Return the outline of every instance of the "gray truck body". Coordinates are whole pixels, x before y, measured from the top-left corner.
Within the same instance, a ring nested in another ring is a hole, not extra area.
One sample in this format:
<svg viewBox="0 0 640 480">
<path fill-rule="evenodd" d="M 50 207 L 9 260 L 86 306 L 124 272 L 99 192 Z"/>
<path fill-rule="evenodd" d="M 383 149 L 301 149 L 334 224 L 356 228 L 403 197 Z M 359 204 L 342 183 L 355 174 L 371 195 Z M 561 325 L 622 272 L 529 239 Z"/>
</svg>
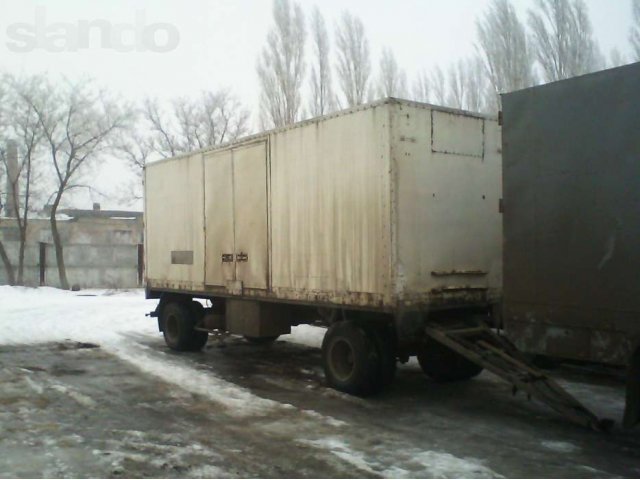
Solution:
<svg viewBox="0 0 640 480">
<path fill-rule="evenodd" d="M 617 365 L 627 365 L 640 340 L 640 62 L 631 65 L 503 95 L 504 283 L 504 321 L 507 332 L 522 350 L 545 355 Z"/>
</svg>

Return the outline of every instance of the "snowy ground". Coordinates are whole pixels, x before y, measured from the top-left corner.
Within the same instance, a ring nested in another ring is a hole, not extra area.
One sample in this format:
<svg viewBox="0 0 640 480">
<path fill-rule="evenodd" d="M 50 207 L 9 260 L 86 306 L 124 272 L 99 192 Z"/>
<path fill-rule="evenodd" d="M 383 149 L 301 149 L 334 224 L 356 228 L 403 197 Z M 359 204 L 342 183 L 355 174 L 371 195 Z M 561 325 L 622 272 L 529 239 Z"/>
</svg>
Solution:
<svg viewBox="0 0 640 480">
<path fill-rule="evenodd" d="M 156 303 L 144 300 L 142 292 L 85 291 L 73 293 L 46 288 L 36 289 L 0 287 L 0 471 L 3 477 L 497 477 L 634 477 L 640 476 L 640 432 L 616 430 L 610 435 L 595 434 L 567 423 L 542 406 L 509 394 L 509 388 L 487 373 L 470 382 L 436 386 L 425 378 L 414 362 L 400 368 L 394 388 L 375 399 L 357 399 L 324 387 L 319 351 L 323 330 L 303 325 L 270 347 L 256 347 L 232 336 L 222 345 L 212 341 L 202 353 L 176 354 L 165 347 L 154 320 L 145 316 Z M 620 380 L 574 369 L 561 369 L 556 372 L 562 383 L 599 415 L 621 419 L 625 391 Z"/>
</svg>

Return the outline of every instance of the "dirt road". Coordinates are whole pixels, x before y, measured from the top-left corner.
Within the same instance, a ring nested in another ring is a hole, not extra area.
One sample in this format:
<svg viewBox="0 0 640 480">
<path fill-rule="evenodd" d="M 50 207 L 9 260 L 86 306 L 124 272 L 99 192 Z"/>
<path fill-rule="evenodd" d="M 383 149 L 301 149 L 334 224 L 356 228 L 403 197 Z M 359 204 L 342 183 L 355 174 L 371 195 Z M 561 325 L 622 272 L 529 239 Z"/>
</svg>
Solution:
<svg viewBox="0 0 640 480">
<path fill-rule="evenodd" d="M 636 477 L 640 475 L 640 432 L 617 429 L 610 435 L 597 434 L 569 424 L 545 408 L 520 396 L 512 397 L 508 387 L 486 372 L 473 381 L 446 385 L 435 384 L 426 379 L 414 362 L 400 368 L 394 388 L 375 399 L 361 399 L 343 395 L 324 387 L 318 348 L 281 341 L 271 346 L 255 346 L 230 337 L 222 348 L 213 341 L 201 354 L 176 354 L 167 349 L 159 335 L 127 334 L 123 346 L 96 347 L 70 342 L 0 346 L 0 471 L 4 476 L 35 477 L 424 477 Z M 624 389 L 619 380 L 565 368 L 557 372 L 563 384 L 601 415 L 621 418 Z"/>
</svg>

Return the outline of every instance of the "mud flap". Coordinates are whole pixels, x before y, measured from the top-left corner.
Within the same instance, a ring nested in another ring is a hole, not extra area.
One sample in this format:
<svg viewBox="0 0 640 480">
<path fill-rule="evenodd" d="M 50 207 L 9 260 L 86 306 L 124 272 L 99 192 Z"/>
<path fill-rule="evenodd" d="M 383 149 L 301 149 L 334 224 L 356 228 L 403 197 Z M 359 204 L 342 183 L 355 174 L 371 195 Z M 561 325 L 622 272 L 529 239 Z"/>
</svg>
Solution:
<svg viewBox="0 0 640 480">
<path fill-rule="evenodd" d="M 640 423 L 640 345 L 633 354 L 629 363 L 626 391 L 626 401 L 623 424 L 624 428 L 631 428 Z"/>
</svg>

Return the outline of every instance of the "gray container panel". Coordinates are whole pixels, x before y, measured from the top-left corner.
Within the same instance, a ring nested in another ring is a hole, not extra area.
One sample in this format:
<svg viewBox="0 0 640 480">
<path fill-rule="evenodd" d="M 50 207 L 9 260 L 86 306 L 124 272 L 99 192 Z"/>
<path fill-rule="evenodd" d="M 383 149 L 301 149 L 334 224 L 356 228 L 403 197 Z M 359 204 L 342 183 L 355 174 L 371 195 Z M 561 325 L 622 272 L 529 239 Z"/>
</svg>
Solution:
<svg viewBox="0 0 640 480">
<path fill-rule="evenodd" d="M 640 331 L 640 315 L 635 316 L 636 321 L 619 321 L 620 313 L 640 312 L 640 129 L 640 63 L 504 95 L 503 100 L 504 262 L 504 292 L 506 321 L 547 323 L 607 331 L 619 330 L 635 332 Z M 597 357 L 596 350 L 592 344 L 590 356 Z"/>
</svg>

